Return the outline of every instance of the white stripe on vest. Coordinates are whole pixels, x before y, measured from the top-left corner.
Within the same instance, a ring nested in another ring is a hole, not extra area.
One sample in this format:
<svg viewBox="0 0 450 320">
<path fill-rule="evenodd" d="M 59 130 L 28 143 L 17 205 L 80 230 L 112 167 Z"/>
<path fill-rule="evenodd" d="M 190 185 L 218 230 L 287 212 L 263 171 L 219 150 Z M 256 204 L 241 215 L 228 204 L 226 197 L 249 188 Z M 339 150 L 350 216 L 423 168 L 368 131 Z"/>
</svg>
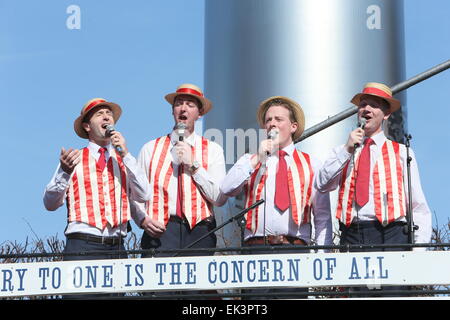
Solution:
<svg viewBox="0 0 450 320">
<path fill-rule="evenodd" d="M 294 150 L 288 171 L 288 187 L 290 195 L 290 211 L 294 222 L 298 225 L 309 223 L 311 218 L 311 199 L 313 179 L 314 173 L 310 162 L 310 158 L 308 154 Z M 265 181 L 267 178 L 267 171 L 261 169 L 260 162 L 244 187 L 244 191 L 246 195 L 246 207 L 250 206 L 257 201 L 263 198 L 263 190 Z M 259 206 L 247 212 L 246 217 L 246 228 L 255 233 L 258 226 L 258 220 Z"/>
<path fill-rule="evenodd" d="M 166 225 L 169 219 L 169 198 L 176 198 L 177 194 L 169 194 L 168 188 L 170 180 L 173 175 L 172 155 L 170 151 L 171 143 L 169 135 L 156 139 L 154 149 L 149 166 L 148 175 L 151 190 L 153 190 L 153 196 L 150 200 L 146 202 L 146 211 L 148 215 Z M 183 212 L 190 225 L 191 229 L 198 223 L 213 214 L 212 206 L 204 197 L 190 175 L 183 171 L 182 175 L 183 187 Z M 195 146 L 193 150 L 195 158 L 207 171 L 208 167 L 208 147 L 209 141 L 203 137 L 200 139 L 196 139 Z M 171 208 L 171 212 L 175 212 L 175 208 Z"/>
<path fill-rule="evenodd" d="M 400 144 L 390 140 L 386 140 L 382 147 L 380 156 L 376 161 L 373 172 L 375 217 L 385 226 L 403 216 L 405 216 L 406 208 L 402 165 L 400 157 Z M 358 150 L 355 155 L 355 165 L 353 168 L 350 160 L 344 168 L 341 183 L 339 191 L 337 210 L 336 215 L 337 219 L 346 225 L 349 226 L 356 215 L 356 211 L 354 198 L 355 188 L 355 172 L 354 168 L 358 168 L 359 157 L 362 150 Z"/>
<path fill-rule="evenodd" d="M 128 186 L 128 182 L 124 165 L 121 158 L 116 153 L 113 149 L 107 164 L 102 173 L 97 168 L 95 157 L 91 156 L 88 148 L 83 148 L 81 156 L 82 158 L 80 162 L 75 168 L 70 180 L 67 194 L 68 222 L 82 222 L 102 230 L 109 224 L 112 227 L 117 227 L 120 223 L 125 223 L 130 220 L 130 211 L 127 194 Z M 119 212 L 122 216 L 120 220 Z"/>
</svg>

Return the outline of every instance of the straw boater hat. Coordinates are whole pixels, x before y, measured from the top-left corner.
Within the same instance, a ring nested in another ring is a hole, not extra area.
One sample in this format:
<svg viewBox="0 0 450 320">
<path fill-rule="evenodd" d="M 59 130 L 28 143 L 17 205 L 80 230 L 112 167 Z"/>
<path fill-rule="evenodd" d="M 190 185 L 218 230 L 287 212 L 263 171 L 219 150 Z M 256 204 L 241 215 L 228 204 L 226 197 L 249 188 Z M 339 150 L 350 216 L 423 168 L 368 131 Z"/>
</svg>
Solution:
<svg viewBox="0 0 450 320">
<path fill-rule="evenodd" d="M 203 115 L 210 111 L 212 107 L 212 102 L 208 99 L 204 97 L 203 93 L 200 88 L 192 84 L 182 84 L 177 88 L 176 92 L 168 94 L 164 98 L 173 106 L 175 98 L 179 95 L 189 95 L 194 97 L 198 99 L 202 105 L 202 107 L 199 114 Z"/>
<path fill-rule="evenodd" d="M 384 99 L 389 105 L 389 109 L 390 113 L 397 111 L 400 107 L 400 101 L 392 97 L 392 92 L 390 88 L 382 83 L 370 82 L 365 85 L 363 91 L 357 94 L 352 98 L 351 102 L 358 107 L 361 99 L 364 95 L 368 95 L 378 97 Z"/>
<path fill-rule="evenodd" d="M 298 128 L 293 135 L 293 141 L 297 140 L 302 134 L 304 130 L 305 126 L 305 120 L 304 113 L 301 107 L 298 103 L 291 99 L 286 97 L 280 96 L 272 96 L 272 97 L 265 99 L 260 105 L 257 112 L 257 119 L 261 128 L 265 128 L 265 115 L 267 111 L 269 103 L 274 100 L 280 100 L 285 103 L 291 106 L 290 110 L 291 110 L 295 120 L 298 124 Z"/>
<path fill-rule="evenodd" d="M 105 106 L 109 107 L 113 114 L 113 119 L 116 124 L 122 113 L 121 107 L 117 103 L 109 102 L 102 98 L 95 98 L 90 100 L 84 105 L 82 109 L 79 117 L 75 120 L 74 125 L 74 129 L 78 136 L 82 138 L 88 139 L 88 134 L 84 129 L 82 125 L 84 119 L 88 113 L 96 107 Z"/>
</svg>

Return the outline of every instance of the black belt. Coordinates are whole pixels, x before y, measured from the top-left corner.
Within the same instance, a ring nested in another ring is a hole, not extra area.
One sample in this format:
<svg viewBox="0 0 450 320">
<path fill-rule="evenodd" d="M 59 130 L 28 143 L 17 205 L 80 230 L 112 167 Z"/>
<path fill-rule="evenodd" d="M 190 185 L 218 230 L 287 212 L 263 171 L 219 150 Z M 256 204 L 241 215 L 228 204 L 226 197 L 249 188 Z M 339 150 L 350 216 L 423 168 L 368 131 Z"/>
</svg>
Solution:
<svg viewBox="0 0 450 320">
<path fill-rule="evenodd" d="M 340 229 L 341 231 L 347 229 L 353 229 L 360 228 L 358 229 L 375 228 L 381 228 L 381 227 L 385 228 L 397 226 L 403 226 L 407 224 L 405 221 L 395 221 L 390 223 L 384 227 L 382 225 L 378 220 L 372 220 L 368 221 L 360 221 L 352 222 L 348 227 L 344 225 L 344 224 L 340 222 Z"/>
<path fill-rule="evenodd" d="M 259 236 L 250 238 L 245 241 L 244 242 L 245 245 L 263 245 L 267 244 L 274 245 L 284 244 L 301 245 L 306 245 L 306 242 L 302 239 L 290 236 L 278 235 L 269 235 L 265 237 Z"/>
<path fill-rule="evenodd" d="M 123 243 L 124 238 L 122 237 L 105 237 L 93 235 L 82 233 L 71 233 L 66 235 L 67 240 L 68 239 L 72 239 L 85 240 L 83 241 L 98 243 L 108 245 L 118 245 Z"/>
<path fill-rule="evenodd" d="M 188 220 L 184 217 L 182 218 L 178 216 L 172 215 L 171 215 L 169 219 L 169 221 L 175 222 L 183 224 L 189 224 Z M 215 219 L 211 216 L 209 217 L 204 219 L 197 223 L 197 225 L 204 224 L 202 223 L 208 224 L 213 222 L 214 220 Z"/>
</svg>

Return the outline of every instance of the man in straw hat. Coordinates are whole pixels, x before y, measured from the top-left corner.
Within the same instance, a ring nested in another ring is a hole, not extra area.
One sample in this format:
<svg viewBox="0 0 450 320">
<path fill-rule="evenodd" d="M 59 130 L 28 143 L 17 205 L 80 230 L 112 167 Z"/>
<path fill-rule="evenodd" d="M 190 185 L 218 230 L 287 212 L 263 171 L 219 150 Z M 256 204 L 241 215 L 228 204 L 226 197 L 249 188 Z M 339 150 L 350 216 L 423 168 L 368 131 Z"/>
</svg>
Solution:
<svg viewBox="0 0 450 320">
<path fill-rule="evenodd" d="M 114 131 L 113 126 L 120 118 L 122 111 L 119 105 L 101 98 L 96 98 L 87 102 L 82 109 L 80 116 L 74 121 L 74 130 L 79 137 L 88 140 L 88 146 L 80 150 L 62 148 L 59 158 L 60 162 L 54 175 L 45 190 L 44 199 L 44 204 L 47 210 L 54 211 L 67 202 L 68 216 L 68 223 L 65 233 L 67 240 L 64 252 L 68 253 L 94 251 L 103 251 L 105 254 L 87 255 L 66 255 L 63 260 L 107 259 L 118 258 L 109 254 L 112 250 L 124 249 L 123 241 L 127 233 L 127 226 L 130 219 L 130 200 L 145 201 L 149 199 L 150 193 L 149 185 L 144 172 L 140 169 L 136 160 L 128 151 L 125 140 L 120 132 Z"/>
<path fill-rule="evenodd" d="M 219 203 L 219 184 L 225 175 L 225 166 L 223 148 L 217 144 L 195 133 L 195 122 L 209 112 L 212 107 L 211 101 L 204 96 L 200 88 L 192 84 L 181 84 L 176 91 L 165 96 L 166 101 L 171 105 L 174 122 L 174 127 L 171 133 L 150 141 L 142 147 L 139 157 L 139 163 L 146 173 L 153 195 L 145 205 L 137 204 L 133 208 L 141 218 L 141 227 L 144 231 L 141 242 L 142 249 L 182 249 L 203 236 L 215 227 L 215 223 L 213 205 L 223 205 L 224 201 Z M 196 244 L 194 248 L 216 248 L 216 236 L 212 234 Z M 160 252 L 156 256 L 171 256 L 175 253 Z M 207 253 L 191 253 L 186 255 L 211 255 L 215 252 Z"/>
<path fill-rule="evenodd" d="M 350 133 L 346 144 L 336 147 L 318 174 L 317 186 L 320 191 L 331 191 L 339 188 L 338 201 L 336 216 L 340 223 L 341 237 L 340 244 L 408 244 L 408 234 L 406 226 L 406 212 L 408 206 L 407 165 L 407 153 L 405 145 L 387 139 L 383 131 L 383 125 L 392 113 L 400 109 L 400 101 L 392 97 L 392 93 L 389 87 L 380 83 L 371 82 L 365 85 L 362 92 L 357 94 L 352 98 L 351 102 L 358 107 L 358 114 L 359 123 L 365 123 Z M 431 214 L 421 187 L 418 168 L 414 153 L 410 148 L 411 164 L 411 188 L 413 219 L 418 229 L 415 233 L 415 243 L 428 243 L 431 239 Z M 391 248 L 387 249 L 375 248 L 375 251 L 386 250 L 397 251 L 405 248 Z"/>
<path fill-rule="evenodd" d="M 313 184 L 315 176 L 321 166 L 320 161 L 296 149 L 294 142 L 303 132 L 305 125 L 304 113 L 299 104 L 293 100 L 283 96 L 276 96 L 266 99 L 261 103 L 257 112 L 257 119 L 260 126 L 266 130 L 269 139 L 261 141 L 257 154 L 244 154 L 230 170 L 224 180 L 221 187 L 222 192 L 229 196 L 235 196 L 244 190 L 246 198 L 246 208 L 261 199 L 265 199 L 265 203 L 248 212 L 246 216 L 246 228 L 244 234 L 244 246 L 308 245 L 312 242 L 319 245 L 330 245 L 332 241 L 332 230 L 329 197 L 328 193 L 318 193 Z M 257 293 L 272 292 L 279 292 L 273 289 L 261 290 L 255 289 Z M 313 220 L 315 231 L 315 239 L 311 239 L 311 226 Z M 273 253 L 273 251 L 264 251 L 254 250 L 254 254 L 265 253 Z M 303 289 L 295 291 L 306 291 Z"/>
</svg>

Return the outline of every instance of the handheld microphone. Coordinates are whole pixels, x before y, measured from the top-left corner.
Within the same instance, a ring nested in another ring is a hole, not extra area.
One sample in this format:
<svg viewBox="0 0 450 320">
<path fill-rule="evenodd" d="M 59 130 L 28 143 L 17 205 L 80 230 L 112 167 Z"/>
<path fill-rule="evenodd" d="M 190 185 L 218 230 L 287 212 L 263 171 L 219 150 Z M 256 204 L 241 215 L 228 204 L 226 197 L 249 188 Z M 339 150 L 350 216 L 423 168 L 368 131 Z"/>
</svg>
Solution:
<svg viewBox="0 0 450 320">
<path fill-rule="evenodd" d="M 365 118 L 361 118 L 360 117 L 359 122 L 358 124 L 361 129 L 364 129 L 367 122 L 367 119 Z"/>
<path fill-rule="evenodd" d="M 273 128 L 275 129 L 270 130 L 267 135 L 269 139 L 273 141 L 274 140 L 276 139 L 279 133 L 278 129 L 277 129 Z M 270 156 L 270 154 L 268 151 L 266 152 L 267 156 Z"/>
<path fill-rule="evenodd" d="M 176 124 L 175 129 L 178 136 L 178 140 L 181 141 L 183 141 L 184 140 L 185 130 L 187 127 L 188 126 L 184 123 L 180 122 Z"/>
<path fill-rule="evenodd" d="M 360 117 L 358 123 L 358 127 L 364 130 L 367 120 L 368 119 L 364 118 Z M 360 145 L 359 143 L 355 143 L 354 145 L 354 149 L 358 148 Z"/>
<path fill-rule="evenodd" d="M 276 129 L 273 129 L 269 131 L 268 134 L 268 138 L 271 140 L 275 140 L 279 133 L 280 132 Z"/>
<path fill-rule="evenodd" d="M 115 131 L 116 131 L 114 126 L 111 124 L 107 124 L 107 125 L 103 127 L 106 129 L 105 135 L 106 137 L 110 137 L 113 133 Z M 120 153 L 122 152 L 122 148 L 119 146 L 115 146 L 115 149 Z"/>
</svg>

